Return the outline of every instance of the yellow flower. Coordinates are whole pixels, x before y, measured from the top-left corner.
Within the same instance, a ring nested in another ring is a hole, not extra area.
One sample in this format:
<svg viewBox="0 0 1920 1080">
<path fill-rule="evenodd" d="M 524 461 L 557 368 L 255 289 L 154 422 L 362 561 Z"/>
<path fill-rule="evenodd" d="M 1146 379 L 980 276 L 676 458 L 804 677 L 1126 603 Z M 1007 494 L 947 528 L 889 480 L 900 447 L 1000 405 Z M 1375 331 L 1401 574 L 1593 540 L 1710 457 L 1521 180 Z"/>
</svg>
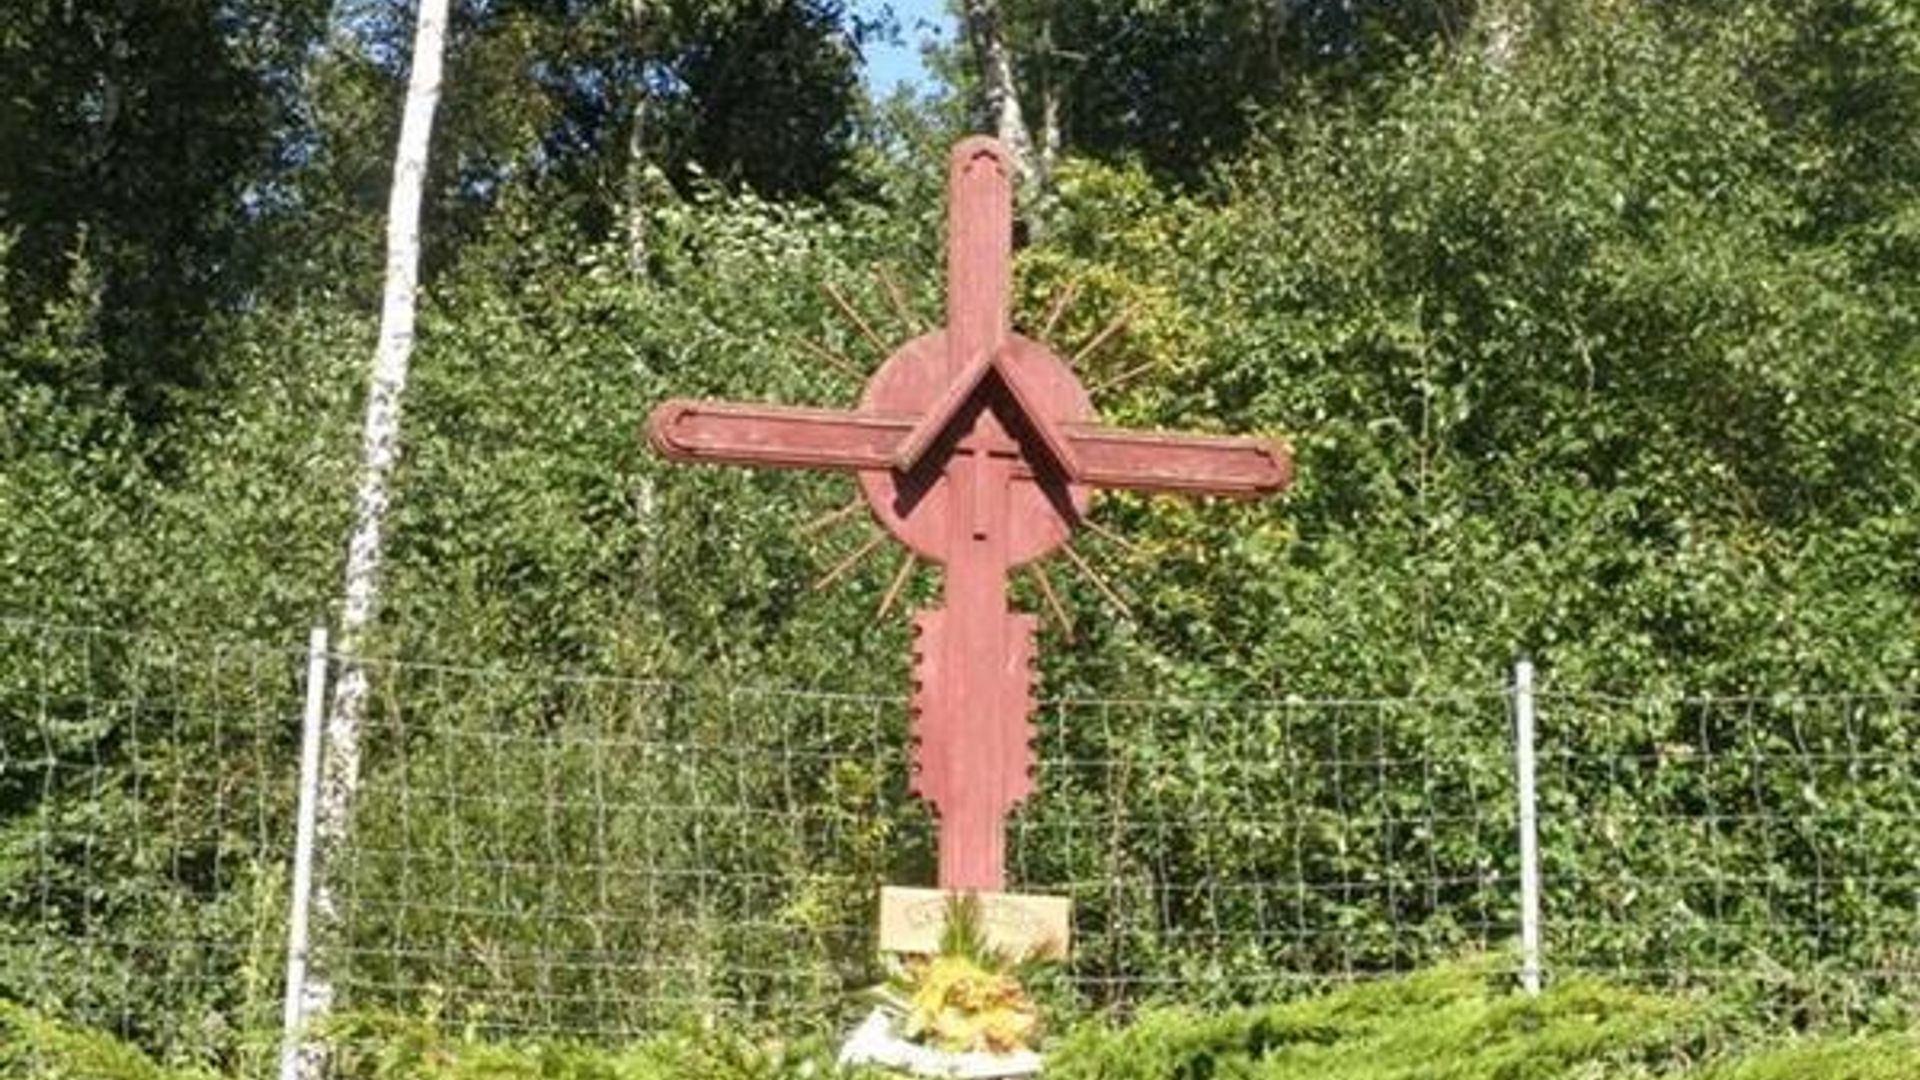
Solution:
<svg viewBox="0 0 1920 1080">
<path fill-rule="evenodd" d="M 979 1051 L 1006 1053 L 1026 1048 L 1039 1030 L 1038 1012 L 1015 977 L 986 969 L 969 958 L 944 954 L 912 969 L 913 987 L 905 1029 L 909 1037 L 922 1038 L 941 1049 L 960 1052 Z"/>
</svg>

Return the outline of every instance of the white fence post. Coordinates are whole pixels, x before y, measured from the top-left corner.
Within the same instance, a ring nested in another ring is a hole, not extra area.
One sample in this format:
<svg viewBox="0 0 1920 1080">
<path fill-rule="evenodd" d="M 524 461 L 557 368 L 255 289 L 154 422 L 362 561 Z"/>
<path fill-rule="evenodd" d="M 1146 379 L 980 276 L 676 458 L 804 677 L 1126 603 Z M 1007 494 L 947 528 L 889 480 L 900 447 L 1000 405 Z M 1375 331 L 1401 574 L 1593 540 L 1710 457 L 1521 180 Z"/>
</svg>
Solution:
<svg viewBox="0 0 1920 1080">
<path fill-rule="evenodd" d="M 1535 735 L 1534 665 L 1529 658 L 1522 657 L 1515 663 L 1513 675 L 1516 775 L 1520 856 L 1521 922 L 1521 956 L 1520 979 L 1523 989 L 1529 994 L 1538 994 L 1541 986 L 1540 924 L 1541 890 L 1537 827 Z"/>
<path fill-rule="evenodd" d="M 324 625 L 314 627 L 310 635 L 302 731 L 296 835 L 290 905 L 282 1043 L 279 1074 L 280 1080 L 301 1080 L 305 1030 L 310 1019 L 306 1014 L 307 968 L 309 944 L 309 917 L 312 892 L 316 820 L 328 662 L 328 631 Z"/>
</svg>

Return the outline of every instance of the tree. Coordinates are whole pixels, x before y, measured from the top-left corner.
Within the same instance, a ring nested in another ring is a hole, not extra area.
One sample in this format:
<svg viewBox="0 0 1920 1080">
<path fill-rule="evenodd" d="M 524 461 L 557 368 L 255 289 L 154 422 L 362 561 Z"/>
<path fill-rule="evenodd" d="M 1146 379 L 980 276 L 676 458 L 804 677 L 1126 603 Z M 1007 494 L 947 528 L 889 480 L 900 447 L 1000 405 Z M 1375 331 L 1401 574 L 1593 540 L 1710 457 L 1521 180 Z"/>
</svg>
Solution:
<svg viewBox="0 0 1920 1080">
<path fill-rule="evenodd" d="M 1165 177 L 1191 181 L 1247 145 L 1261 112 L 1310 107 L 1316 97 L 1354 94 L 1381 80 L 1404 79 L 1408 56 L 1469 37 L 1477 4 L 1472 0 L 1448 0 L 1416 5 L 1389 0 L 1210 0 L 1178 4 L 1163 0 L 965 0 L 961 5 L 972 63 L 965 70 L 987 120 L 1008 141 L 1027 145 L 1024 124 L 1008 133 L 1022 101 L 1040 115 L 1037 153 L 1042 163 L 1060 150 L 1107 159 L 1136 155 Z"/>
<path fill-rule="evenodd" d="M 641 262 L 649 216 L 671 190 L 716 180 L 775 198 L 832 199 L 847 176 L 860 103 L 857 64 L 858 27 L 838 0 L 499 0 L 458 4 L 447 44 L 448 92 L 435 128 L 438 147 L 427 185 L 434 224 L 425 253 L 428 278 L 455 262 L 466 245 L 485 233 L 498 209 L 512 198 L 595 241 L 618 235 L 629 244 L 631 261 Z M 343 176 L 329 185 L 364 200 L 377 163 L 353 151 L 390 122 L 367 101 L 379 101 L 399 78 L 402 28 L 370 11 L 335 60 L 330 115 Z"/>
<path fill-rule="evenodd" d="M 373 360 L 363 437 L 363 462 L 347 559 L 338 640 L 345 658 L 334 690 L 325 732 L 327 748 L 317 824 L 319 863 L 314 907 L 323 928 L 333 919 L 336 907 L 323 870 L 338 858 L 345 842 L 353 799 L 359 781 L 360 727 L 369 683 L 358 657 L 378 606 L 383 531 L 390 502 L 390 477 L 399 452 L 401 407 L 413 345 L 420 257 L 420 217 L 434 115 L 440 96 L 448 0 L 420 0 L 403 119 L 395 154 L 389 204 L 385 281 L 379 337 Z M 310 985 L 306 1016 L 323 1015 L 331 1003 L 332 986 L 324 971 L 316 971 Z"/>
<path fill-rule="evenodd" d="M 10 6 L 0 39 L 0 226 L 15 233 L 0 297 L 20 326 L 29 326 L 65 300 L 80 262 L 90 268 L 99 297 L 99 331 L 105 355 L 97 376 L 101 388 L 120 395 L 134 418 L 151 423 L 171 414 L 181 391 L 200 387 L 216 376 L 201 334 L 210 317 L 244 304 L 263 258 L 262 225 L 274 215 L 279 185 L 291 167 L 299 120 L 298 64 L 320 34 L 326 5 L 316 0 L 271 4 L 198 0 L 161 4 L 117 3 L 77 4 L 29 0 Z M 70 393 L 76 388 L 64 373 L 47 371 L 37 377 Z"/>
<path fill-rule="evenodd" d="M 624 204 L 621 208 L 629 268 L 637 272 L 645 269 L 648 256 L 648 221 L 651 196 L 658 186 L 654 181 L 657 173 L 648 151 L 652 95 L 642 80 L 634 89 L 628 113 L 623 195 Z M 628 11 L 631 39 L 637 43 L 647 40 L 652 23 L 649 0 L 629 0 Z"/>
<path fill-rule="evenodd" d="M 1030 182 L 1034 174 L 1033 144 L 1024 116 L 1015 79 L 1013 54 L 999 0 L 963 0 L 961 7 L 963 24 L 976 66 L 976 81 L 982 111 L 1000 142 L 1007 147 L 1024 182 Z"/>
</svg>

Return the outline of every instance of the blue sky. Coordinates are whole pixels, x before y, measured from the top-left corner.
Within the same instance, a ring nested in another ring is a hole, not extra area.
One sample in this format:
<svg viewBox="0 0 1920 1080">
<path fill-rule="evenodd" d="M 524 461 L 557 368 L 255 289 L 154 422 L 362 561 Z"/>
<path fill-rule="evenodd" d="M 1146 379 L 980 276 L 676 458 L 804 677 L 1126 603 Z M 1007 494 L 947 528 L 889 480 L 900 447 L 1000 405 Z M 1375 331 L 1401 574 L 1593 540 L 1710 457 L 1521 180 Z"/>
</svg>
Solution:
<svg viewBox="0 0 1920 1080">
<path fill-rule="evenodd" d="M 925 83 L 928 79 L 920 54 L 920 44 L 929 39 L 950 40 L 953 29 L 945 0 L 858 0 L 854 8 L 862 15 L 875 15 L 891 7 L 902 29 L 902 43 L 898 46 L 870 45 L 867 50 L 866 74 L 876 96 L 882 98 L 903 82 Z"/>
</svg>

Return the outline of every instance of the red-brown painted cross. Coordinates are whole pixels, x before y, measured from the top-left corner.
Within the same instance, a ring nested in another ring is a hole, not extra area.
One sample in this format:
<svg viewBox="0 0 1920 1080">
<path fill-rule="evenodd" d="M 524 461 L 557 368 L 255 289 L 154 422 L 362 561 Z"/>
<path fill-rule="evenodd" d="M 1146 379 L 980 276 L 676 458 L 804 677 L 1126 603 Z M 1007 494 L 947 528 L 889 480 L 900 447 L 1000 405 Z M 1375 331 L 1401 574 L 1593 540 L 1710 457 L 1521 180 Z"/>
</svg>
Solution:
<svg viewBox="0 0 1920 1080">
<path fill-rule="evenodd" d="M 1261 439 L 1165 434 L 1099 426 L 1087 393 L 1066 364 L 1042 344 L 1012 332 L 1010 321 L 1012 182 L 1008 154 L 992 139 L 975 136 L 955 147 L 949 169 L 948 324 L 900 346 L 872 377 L 854 411 L 678 400 L 659 405 L 648 424 L 652 446 L 672 460 L 853 472 L 877 521 L 902 543 L 945 568 L 944 605 L 915 616 L 915 790 L 938 814 L 940 887 L 994 892 L 1004 887 L 1005 818 L 1031 790 L 1033 616 L 1008 611 L 1007 578 L 1011 569 L 1058 549 L 1086 513 L 1092 488 L 1259 498 L 1288 485 L 1292 463 L 1284 446 Z"/>
</svg>

